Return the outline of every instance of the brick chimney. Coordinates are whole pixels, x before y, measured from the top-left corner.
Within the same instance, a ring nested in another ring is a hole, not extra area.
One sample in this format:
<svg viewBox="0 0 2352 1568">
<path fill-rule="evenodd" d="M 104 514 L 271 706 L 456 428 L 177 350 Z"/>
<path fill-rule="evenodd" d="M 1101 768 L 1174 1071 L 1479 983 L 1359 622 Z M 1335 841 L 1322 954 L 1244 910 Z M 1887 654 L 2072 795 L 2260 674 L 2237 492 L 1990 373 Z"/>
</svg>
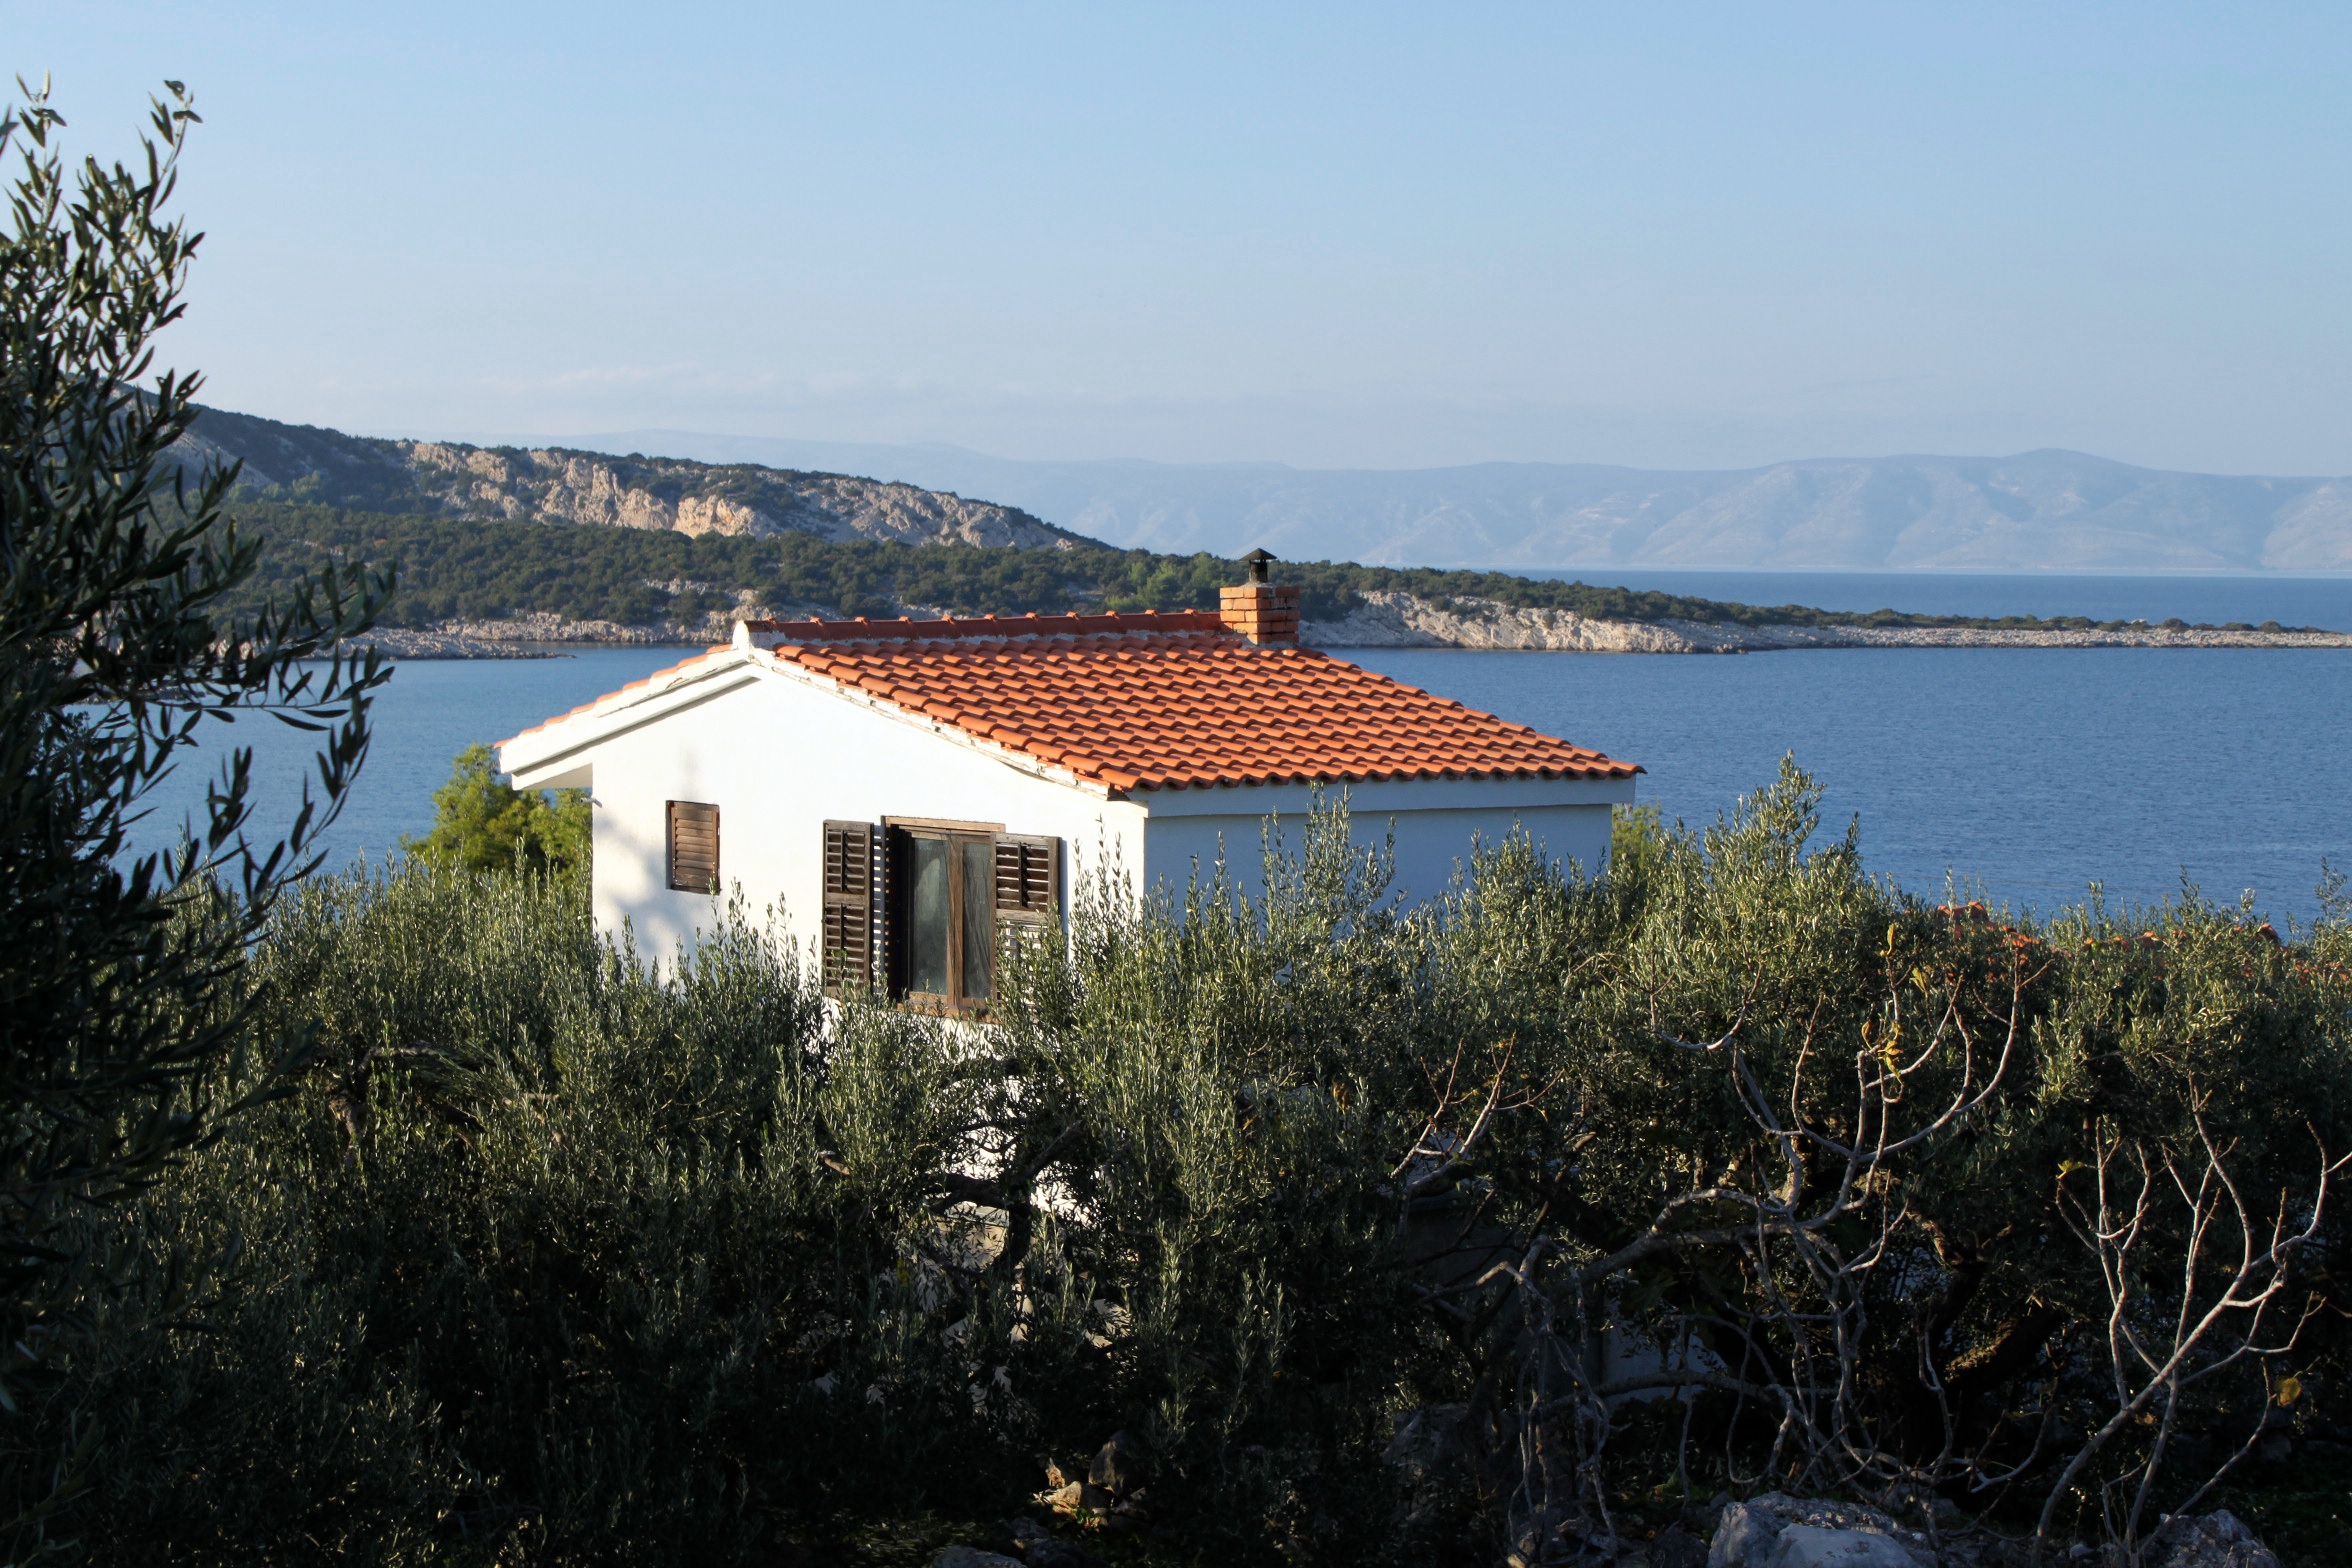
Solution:
<svg viewBox="0 0 2352 1568">
<path fill-rule="evenodd" d="M 1298 646 L 1301 589 L 1294 585 L 1274 586 L 1269 583 L 1268 567 L 1277 559 L 1261 547 L 1243 558 L 1250 574 L 1246 583 L 1221 589 L 1220 614 L 1225 626 L 1254 644 L 1289 647 Z"/>
</svg>

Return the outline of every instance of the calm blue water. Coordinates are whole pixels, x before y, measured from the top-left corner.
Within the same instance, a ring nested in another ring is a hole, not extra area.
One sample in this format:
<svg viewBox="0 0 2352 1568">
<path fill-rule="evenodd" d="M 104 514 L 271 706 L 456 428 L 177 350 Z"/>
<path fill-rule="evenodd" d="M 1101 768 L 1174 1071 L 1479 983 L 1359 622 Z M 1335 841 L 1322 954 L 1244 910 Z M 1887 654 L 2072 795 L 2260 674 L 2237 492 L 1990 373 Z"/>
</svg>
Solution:
<svg viewBox="0 0 2352 1568">
<path fill-rule="evenodd" d="M 1674 816 L 1700 823 L 1771 779 L 1784 751 L 1823 780 L 1832 829 L 1859 813 L 1867 861 L 1915 890 L 1940 895 L 1949 870 L 1993 899 L 2054 910 L 2102 880 L 2110 899 L 2151 900 L 2177 891 L 2184 872 L 2210 897 L 2233 900 L 2248 887 L 2268 915 L 2309 918 L 2322 857 L 2352 870 L 2352 651 L 1871 649 L 1672 657 L 1366 650 L 1350 655 L 1366 666 L 1646 766 L 1640 795 Z M 379 703 L 376 747 L 330 844 L 330 864 L 384 853 L 431 823 L 430 795 L 463 745 L 502 738 L 686 656 L 688 649 L 622 649 L 545 660 L 405 663 Z M 1997 579 L 1927 581 L 1903 608 L 1979 610 L 1969 582 L 2031 585 L 1983 608 L 2352 625 L 2352 580 Z M 244 723 L 228 735 L 260 745 L 265 798 L 285 809 L 309 754 L 298 734 Z M 1798 574 L 1674 574 L 1717 579 L 1703 591 L 1754 600 L 1840 601 L 1814 585 L 1771 595 L 1731 587 Z M 189 769 L 154 821 L 154 840 L 202 793 L 203 773 Z M 2083 584 L 2103 584 L 2120 599 L 2086 605 Z"/>
<path fill-rule="evenodd" d="M 434 818 L 430 793 L 448 778 L 455 754 L 474 742 L 493 743 L 692 655 L 695 648 L 598 649 L 546 659 L 408 662 L 400 664 L 375 703 L 375 733 L 371 751 L 342 814 L 327 839 L 329 867 L 340 867 L 361 852 L 378 859 L 396 848 L 402 835 L 425 834 Z M 215 732 L 215 746 L 253 745 L 258 797 L 280 827 L 291 815 L 317 742 L 270 721 L 245 721 Z M 179 822 L 202 803 L 206 783 L 218 764 L 198 754 L 159 793 L 143 847 L 166 847 L 174 840 Z"/>
<path fill-rule="evenodd" d="M 1533 576 L 1672 593 L 1765 606 L 1796 604 L 1826 609 L 1864 612 L 1886 608 L 1912 613 L 1987 616 L 2018 614 L 2159 622 L 2175 616 L 2192 623 L 2259 625 L 2274 618 L 2283 625 L 2352 630 L 2352 576 L 2323 577 L 1998 574 L 1879 572 L 1712 571 L 1641 568 L 1595 568 L 1527 574 Z"/>
<path fill-rule="evenodd" d="M 1363 650 L 1350 656 L 1362 665 L 1645 766 L 1639 798 L 1697 825 L 1771 779 L 1788 752 L 1825 785 L 1824 830 L 1838 832 L 1858 813 L 1866 862 L 1917 892 L 1940 894 L 1950 870 L 1994 900 L 2049 910 L 2080 900 L 2096 878 L 2111 900 L 2147 901 L 2178 891 L 2184 873 L 2209 897 L 2233 902 L 2248 887 L 2268 915 L 2309 918 L 2323 859 L 2352 871 L 2352 650 L 1855 649 L 1726 656 L 1627 656 Z"/>
</svg>

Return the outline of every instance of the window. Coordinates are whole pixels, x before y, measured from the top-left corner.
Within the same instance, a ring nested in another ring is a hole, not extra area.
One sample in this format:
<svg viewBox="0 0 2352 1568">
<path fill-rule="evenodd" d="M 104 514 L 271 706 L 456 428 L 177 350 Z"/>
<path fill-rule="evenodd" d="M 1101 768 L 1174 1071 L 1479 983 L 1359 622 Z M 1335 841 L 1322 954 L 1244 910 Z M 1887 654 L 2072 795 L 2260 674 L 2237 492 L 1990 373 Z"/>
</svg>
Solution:
<svg viewBox="0 0 2352 1568">
<path fill-rule="evenodd" d="M 990 997 L 995 929 L 990 897 L 994 855 L 992 838 L 902 828 L 894 836 L 904 894 L 900 922 L 903 956 L 899 987 L 906 995 L 960 1010 L 984 1005 Z"/>
<path fill-rule="evenodd" d="M 1006 834 L 993 825 L 937 821 L 894 821 L 881 825 L 828 821 L 824 826 L 821 968 L 826 989 L 837 995 L 881 983 L 893 998 L 958 1013 L 983 1011 L 993 995 L 995 960 L 1008 931 L 1045 925 L 1058 913 L 1060 840 Z"/>
<path fill-rule="evenodd" d="M 668 886 L 671 890 L 708 894 L 720 891 L 719 834 L 719 809 L 714 804 L 679 801 L 667 802 Z"/>
</svg>

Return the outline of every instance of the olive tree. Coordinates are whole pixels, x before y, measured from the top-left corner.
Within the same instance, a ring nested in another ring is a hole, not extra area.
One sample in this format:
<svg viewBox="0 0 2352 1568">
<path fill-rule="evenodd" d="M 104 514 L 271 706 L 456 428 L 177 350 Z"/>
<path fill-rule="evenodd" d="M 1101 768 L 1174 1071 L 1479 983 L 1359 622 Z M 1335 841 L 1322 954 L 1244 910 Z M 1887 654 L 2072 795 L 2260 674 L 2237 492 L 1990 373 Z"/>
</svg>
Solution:
<svg viewBox="0 0 2352 1568">
<path fill-rule="evenodd" d="M 78 1401 L 104 1299 L 129 1284 L 95 1220 L 156 1181 L 236 1107 L 203 1089 L 204 1071 L 240 1046 L 254 1000 L 244 962 L 279 890 L 306 872 L 368 748 L 370 695 L 388 675 L 374 654 L 342 651 L 386 603 L 388 577 L 329 566 L 253 617 L 233 617 L 226 604 L 256 571 L 261 546 L 226 515 L 236 468 L 184 461 L 200 378 L 154 367 L 154 338 L 181 316 L 188 271 L 202 238 L 170 213 L 179 159 L 197 116 L 180 84 L 167 83 L 133 162 L 65 161 L 49 92 L 19 82 L 23 104 L 0 115 L 0 157 L 15 156 L 0 244 L 0 1519 L 10 1520 L 18 1559 L 39 1549 L 77 1485 L 98 1415 Z M 315 771 L 286 822 L 258 821 L 249 745 L 229 750 L 175 850 L 139 849 L 161 832 L 157 792 L 214 724 L 264 714 L 321 736 Z"/>
</svg>

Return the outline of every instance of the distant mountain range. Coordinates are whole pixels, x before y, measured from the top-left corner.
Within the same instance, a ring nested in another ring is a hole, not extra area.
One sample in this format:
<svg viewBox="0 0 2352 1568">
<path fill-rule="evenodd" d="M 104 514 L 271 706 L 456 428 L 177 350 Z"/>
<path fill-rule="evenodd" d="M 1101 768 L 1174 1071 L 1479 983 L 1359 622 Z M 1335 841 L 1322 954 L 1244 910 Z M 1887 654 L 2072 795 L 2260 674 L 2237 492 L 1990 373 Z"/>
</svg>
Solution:
<svg viewBox="0 0 2352 1568">
<path fill-rule="evenodd" d="M 808 532 L 828 537 L 1055 546 L 1075 534 L 1130 548 L 1233 557 L 1261 545 L 1288 559 L 1534 571 L 1627 566 L 1786 569 L 2352 571 L 2352 479 L 2241 477 L 2166 472 L 2053 449 L 2000 458 L 1911 456 L 1793 461 L 1740 472 L 1650 471 L 1597 465 L 1487 464 L 1424 470 L 1300 470 L 1272 464 L 1186 465 L 1123 461 L 1057 463 L 1003 459 L 952 447 L 820 443 L 657 430 L 570 437 L 559 447 L 524 437 L 471 444 L 369 438 L 208 410 L 195 431 L 196 448 L 244 458 L 250 485 L 279 497 L 371 508 L 731 533 Z"/>
<path fill-rule="evenodd" d="M 1421 470 L 1301 470 L 1273 464 L 1187 465 L 1136 461 L 1050 462 L 1003 459 L 952 447 L 823 443 L 648 430 L 571 438 L 584 447 L 859 473 L 999 500 L 1077 532 L 1121 546 L 1234 556 L 1260 544 L 1289 559 L 1348 559 L 1370 564 L 1534 570 L 1629 566 L 1783 569 L 2132 570 L 2352 570 L 2352 479 L 2217 476 L 2161 471 L 2055 449 L 2002 458 L 1915 456 L 1794 461 L 1739 471 L 1652 471 L 1600 465 L 1494 463 Z"/>
</svg>

